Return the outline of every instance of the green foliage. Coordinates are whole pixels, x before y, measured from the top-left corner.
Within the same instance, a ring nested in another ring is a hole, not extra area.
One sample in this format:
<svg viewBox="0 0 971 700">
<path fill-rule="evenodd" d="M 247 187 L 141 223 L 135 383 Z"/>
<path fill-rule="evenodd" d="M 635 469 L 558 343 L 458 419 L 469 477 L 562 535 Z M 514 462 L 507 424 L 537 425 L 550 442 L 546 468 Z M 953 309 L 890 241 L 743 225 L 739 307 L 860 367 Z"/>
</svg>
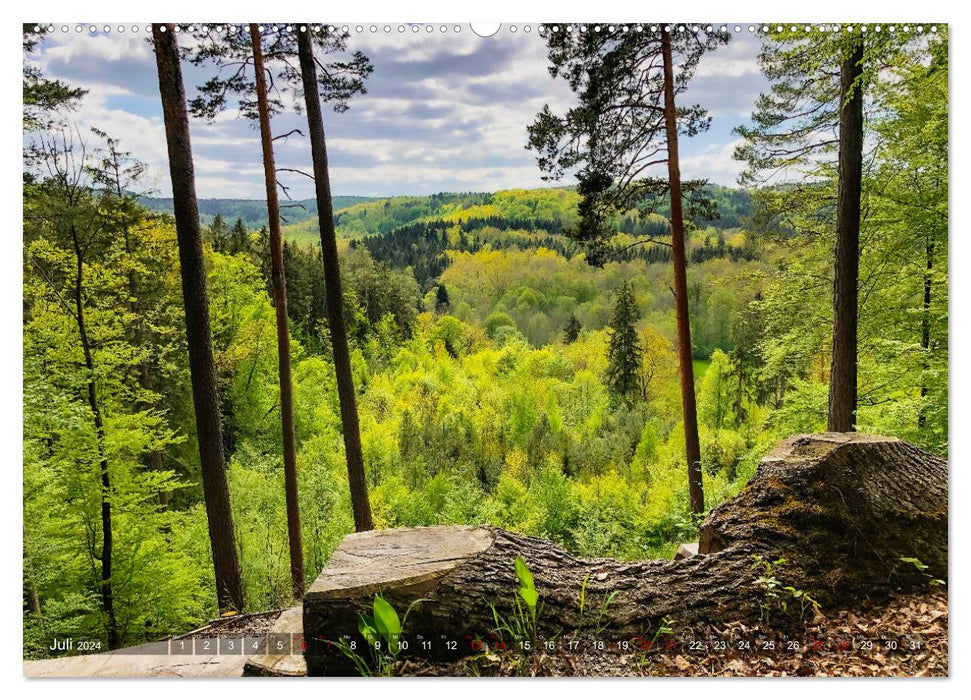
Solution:
<svg viewBox="0 0 971 700">
<path fill-rule="evenodd" d="M 643 238 L 667 235 L 663 201 L 654 215 L 622 208 L 603 220 L 616 237 L 602 268 L 592 268 L 565 231 L 579 221 L 581 192 L 562 188 L 357 201 L 337 212 L 341 267 L 368 483 L 376 527 L 486 523 L 554 540 L 582 557 L 663 558 L 697 535 L 688 504 L 669 255 L 663 246 L 625 247 Z M 98 149 L 96 173 L 68 207 L 56 181 L 34 173 L 24 186 L 23 549 L 25 655 L 40 656 L 53 633 L 105 639 L 98 561 L 102 543 L 99 447 L 108 459 L 113 514 L 115 603 L 122 643 L 135 643 L 195 627 L 217 613 L 185 352 L 175 231 L 168 218 L 142 208 L 169 206 L 121 194 L 106 185 L 113 173 L 138 171 L 111 143 Z M 822 166 L 808 182 L 749 191 L 707 188 L 723 218 L 696 216 L 688 243 L 688 281 L 708 508 L 738 493 L 763 455 L 782 437 L 825 427 L 828 373 L 834 174 Z M 864 182 L 868 215 L 861 252 L 860 428 L 905 438 L 944 455 L 948 447 L 947 39 L 937 38 L 894 57 L 893 80 L 874 79 L 868 134 L 874 154 Z M 291 605 L 280 436 L 275 327 L 261 202 L 200 202 L 207 225 L 205 254 L 230 486 L 246 599 L 253 610 Z M 291 220 L 284 255 L 288 287 L 299 481 L 307 577 L 321 571 L 344 535 L 353 530 L 314 209 Z M 807 615 L 815 601 L 784 582 L 776 561 L 756 563 L 766 617 Z M 542 602 L 527 568 L 517 566 L 516 615 L 495 623 L 522 640 L 533 640 Z M 81 301 L 88 324 L 94 371 L 88 372 L 75 316 L 76 266 L 70 223 L 85 240 Z M 395 620 L 378 599 L 363 629 L 389 653 Z M 581 615 L 594 628 L 602 622 L 617 592 L 594 599 L 581 587 Z M 101 443 L 85 396 L 92 379 L 105 423 Z M 362 666 L 370 673 L 389 673 L 394 663 L 385 655 Z"/>
<path fill-rule="evenodd" d="M 538 635 L 538 619 L 542 611 L 540 603 L 540 595 L 536 588 L 532 574 L 522 557 L 518 555 L 514 562 L 514 568 L 519 583 L 519 587 L 514 600 L 515 604 L 514 615 L 508 618 L 501 615 L 495 606 L 491 604 L 495 625 L 494 631 L 502 640 L 506 634 L 520 643 L 520 651 L 531 651 L 536 642 Z"/>
<path fill-rule="evenodd" d="M 911 564 L 920 576 L 926 580 L 928 586 L 935 587 L 946 585 L 944 581 L 933 576 L 932 574 L 928 573 L 929 567 L 918 558 L 906 557 L 901 557 L 900 561 L 905 564 Z"/>
<path fill-rule="evenodd" d="M 718 349 L 712 354 L 710 362 L 701 381 L 698 401 L 699 405 L 699 417 L 701 421 L 712 428 L 717 432 L 735 422 L 732 414 L 732 401 L 731 370 L 729 358 L 722 350 Z"/>
<path fill-rule="evenodd" d="M 520 583 L 519 596 L 525 604 L 529 613 L 534 629 L 535 627 L 536 610 L 539 599 L 539 595 L 535 587 L 534 581 L 531 573 L 522 557 L 518 556 L 514 563 L 516 573 Z"/>
<path fill-rule="evenodd" d="M 760 619 L 769 625 L 777 615 L 798 615 L 798 620 L 803 620 L 809 612 L 817 612 L 820 607 L 818 602 L 807 593 L 790 585 L 786 585 L 778 578 L 780 570 L 787 561 L 783 558 L 774 560 L 767 559 L 760 555 L 753 555 L 752 568 L 760 573 L 754 584 L 760 589 L 762 596 L 760 603 Z"/>
<path fill-rule="evenodd" d="M 73 88 L 61 81 L 47 78 L 32 59 L 45 35 L 44 33 L 37 33 L 33 31 L 34 23 L 23 24 L 23 89 L 22 93 L 23 109 L 23 127 L 25 132 L 35 131 L 55 125 L 63 116 L 63 112 L 75 108 L 81 99 L 88 91 L 80 88 Z"/>
<path fill-rule="evenodd" d="M 375 594 L 371 614 L 362 613 L 359 617 L 358 630 L 367 645 L 370 659 L 358 653 L 348 640 L 341 638 L 335 645 L 354 665 L 359 674 L 366 677 L 375 676 L 389 676 L 393 675 L 398 655 L 404 648 L 401 638 L 407 618 L 414 605 L 424 602 L 424 598 L 411 603 L 402 620 L 398 615 L 393 606 L 381 596 Z"/>
</svg>

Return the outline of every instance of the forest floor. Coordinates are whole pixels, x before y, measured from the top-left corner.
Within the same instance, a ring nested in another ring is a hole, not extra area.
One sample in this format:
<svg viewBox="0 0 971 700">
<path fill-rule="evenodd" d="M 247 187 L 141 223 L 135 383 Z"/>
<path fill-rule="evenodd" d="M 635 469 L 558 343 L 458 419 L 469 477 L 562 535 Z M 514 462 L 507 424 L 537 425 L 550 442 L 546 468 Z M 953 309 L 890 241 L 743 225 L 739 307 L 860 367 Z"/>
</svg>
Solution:
<svg viewBox="0 0 971 700">
<path fill-rule="evenodd" d="M 592 634 L 557 638 L 554 650 L 520 654 L 488 651 L 446 663 L 411 657 L 398 662 L 394 670 L 396 676 L 563 676 L 948 676 L 948 606 L 946 589 L 894 596 L 849 610 L 783 626 L 736 622 L 678 631 L 657 640 L 650 651 L 640 650 L 635 643 L 606 643 L 603 652 L 570 651 L 568 640 L 574 640 L 576 649 L 593 649 L 599 640 Z M 247 656 L 238 655 L 150 656 L 114 652 L 24 663 L 24 676 L 242 676 Z M 218 620 L 175 639 L 223 636 L 259 636 L 269 633 L 281 616 L 281 610 L 234 616 Z M 307 672 L 298 654 L 285 659 L 300 661 L 284 675 L 303 675 Z M 299 631 L 299 616 L 295 625 L 287 626 Z"/>
<path fill-rule="evenodd" d="M 486 653 L 447 663 L 410 659 L 399 661 L 396 676 L 830 676 L 948 676 L 948 607 L 946 590 L 893 596 L 889 601 L 876 602 L 826 617 L 818 614 L 814 619 L 787 625 L 784 629 L 774 626 L 738 622 L 693 629 L 691 633 L 658 640 L 651 651 L 611 651 L 592 653 L 569 651 L 564 643 L 553 652 L 539 652 L 524 656 L 507 653 Z M 589 648 L 590 639 L 579 638 L 579 648 Z M 771 640 L 774 648 L 765 648 Z"/>
<path fill-rule="evenodd" d="M 234 615 L 212 621 L 206 625 L 195 630 L 173 637 L 173 639 L 189 639 L 219 636 L 259 636 L 269 632 L 273 624 L 279 617 L 284 610 L 271 611 Z"/>
</svg>

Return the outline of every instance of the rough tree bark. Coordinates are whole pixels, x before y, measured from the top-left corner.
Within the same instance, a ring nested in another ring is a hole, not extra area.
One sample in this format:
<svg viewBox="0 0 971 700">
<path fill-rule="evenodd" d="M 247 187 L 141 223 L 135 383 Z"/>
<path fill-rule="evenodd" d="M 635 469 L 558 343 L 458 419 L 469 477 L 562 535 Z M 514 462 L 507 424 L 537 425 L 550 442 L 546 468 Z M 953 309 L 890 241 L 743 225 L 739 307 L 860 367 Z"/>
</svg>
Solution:
<svg viewBox="0 0 971 700">
<path fill-rule="evenodd" d="M 828 430 L 836 432 L 855 431 L 857 404 L 857 349 L 859 248 L 863 155 L 863 105 L 861 80 L 863 68 L 863 40 L 857 36 L 855 46 L 843 60 L 840 70 L 840 96 L 837 212 L 833 305 L 834 318 L 833 331 L 833 346 L 829 392 Z"/>
<path fill-rule="evenodd" d="M 243 610 L 243 596 L 230 503 L 220 422 L 220 409 L 210 330 L 206 280 L 184 89 L 174 26 L 153 24 L 153 35 L 167 143 L 179 253 L 192 390 L 203 487 L 214 566 L 217 598 L 220 609 Z"/>
<path fill-rule="evenodd" d="M 704 513 L 704 502 L 699 435 L 698 430 L 686 273 L 686 258 L 682 203 L 682 190 L 678 147 L 677 116 L 675 102 L 671 38 L 668 31 L 662 31 L 662 49 L 664 69 L 664 104 L 671 215 L 672 253 L 676 307 L 679 365 L 689 493 L 692 512 L 697 515 Z"/>
<path fill-rule="evenodd" d="M 325 135 L 318 91 L 317 73 L 309 24 L 304 31 L 298 31 L 298 51 L 311 144 L 326 293 L 327 315 L 334 360 L 353 513 L 357 531 L 372 530 L 373 524 L 364 469 L 359 425 L 346 328 L 343 313 L 343 301 L 328 166 Z"/>
<path fill-rule="evenodd" d="M 278 363 L 287 520 L 292 588 L 295 599 L 301 598 L 304 592 L 304 572 L 300 510 L 298 493 L 289 334 L 288 325 L 287 294 L 274 155 L 260 32 L 257 23 L 250 26 L 263 157 L 265 186 L 267 199 L 269 238 L 273 292 L 276 319 Z"/>
<path fill-rule="evenodd" d="M 918 557 L 935 577 L 947 577 L 947 465 L 944 460 L 894 438 L 829 433 L 815 436 L 797 436 L 782 443 L 765 458 L 742 494 L 712 510 L 703 524 L 699 555 L 676 561 L 583 560 L 546 541 L 485 527 L 421 528 L 360 533 L 348 536 L 303 600 L 308 672 L 312 675 L 347 671 L 343 659 L 325 644 L 355 631 L 359 612 L 369 609 L 374 593 L 381 593 L 401 612 L 421 597 L 411 612 L 404 632 L 486 637 L 496 628 L 490 604 L 510 616 L 518 585 L 512 562 L 521 554 L 532 571 L 544 606 L 539 625 L 541 633 L 551 635 L 589 628 L 602 605 L 613 596 L 596 625 L 616 636 L 652 635 L 666 617 L 679 629 L 697 622 L 758 618 L 761 595 L 752 556 L 788 560 L 775 574 L 785 583 L 806 591 L 820 602 L 824 611 L 922 584 L 927 578 L 901 558 Z M 585 581 L 586 614 L 581 616 L 579 596 Z"/>
</svg>

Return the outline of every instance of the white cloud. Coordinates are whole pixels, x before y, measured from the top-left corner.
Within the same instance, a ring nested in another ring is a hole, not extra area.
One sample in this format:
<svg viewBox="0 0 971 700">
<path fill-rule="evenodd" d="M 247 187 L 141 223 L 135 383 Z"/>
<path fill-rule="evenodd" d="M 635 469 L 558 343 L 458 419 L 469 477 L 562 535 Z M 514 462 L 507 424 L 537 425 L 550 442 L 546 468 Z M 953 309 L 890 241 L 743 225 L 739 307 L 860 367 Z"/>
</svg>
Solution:
<svg viewBox="0 0 971 700">
<path fill-rule="evenodd" d="M 713 183 L 730 186 L 734 186 L 738 176 L 744 168 L 744 163 L 734 160 L 733 155 L 736 146 L 742 143 L 741 138 L 727 143 L 710 146 L 701 152 L 681 158 L 681 171 L 683 179 L 707 179 Z"/>
<path fill-rule="evenodd" d="M 368 55 L 376 66 L 365 95 L 353 98 L 348 113 L 324 112 L 334 189 L 339 194 L 427 193 L 444 190 L 484 190 L 544 186 L 533 154 L 525 149 L 526 127 L 546 102 L 559 113 L 575 100 L 563 80 L 553 80 L 547 71 L 545 42 L 536 35 L 502 33 L 487 40 L 473 35 L 466 26 L 461 34 L 397 32 L 396 24 L 388 35 L 379 24 L 377 33 L 352 34 L 347 45 Z M 89 37 L 72 33 L 53 37 L 41 45 L 38 63 L 47 74 L 90 91 L 75 116 L 82 127 L 95 126 L 124 141 L 122 146 L 150 165 L 152 182 L 163 196 L 169 193 L 167 159 L 153 54 L 144 34 Z M 199 197 L 263 197 L 262 166 L 258 131 L 231 110 L 218 115 L 212 124 L 193 118 L 191 125 Z M 685 100 L 706 105 L 720 127 L 714 133 L 726 134 L 747 114 L 762 81 L 755 59 L 759 43 L 746 36 L 704 57 Z M 734 143 L 712 136 L 682 141 L 682 165 L 686 177 L 705 177 L 728 184 L 733 182 L 740 166 L 730 159 Z M 278 166 L 310 171 L 309 142 L 305 135 L 275 142 Z M 306 119 L 290 110 L 273 118 L 273 131 L 278 135 L 297 128 L 306 133 Z M 296 198 L 313 195 L 311 180 L 294 174 L 281 174 Z M 208 70 L 187 66 L 183 69 L 189 93 L 208 76 Z"/>
</svg>

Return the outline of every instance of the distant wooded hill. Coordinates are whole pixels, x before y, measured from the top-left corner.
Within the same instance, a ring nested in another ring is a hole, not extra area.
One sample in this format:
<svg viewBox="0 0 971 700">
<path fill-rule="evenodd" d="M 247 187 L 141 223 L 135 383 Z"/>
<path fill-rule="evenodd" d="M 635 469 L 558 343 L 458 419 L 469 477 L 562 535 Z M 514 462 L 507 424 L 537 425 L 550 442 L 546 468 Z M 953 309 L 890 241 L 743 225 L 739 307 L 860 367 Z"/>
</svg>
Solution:
<svg viewBox="0 0 971 700">
<path fill-rule="evenodd" d="M 468 192 L 382 198 L 350 196 L 334 197 L 335 222 L 341 237 L 351 239 L 388 233 L 411 224 L 436 222 L 469 228 L 470 224 L 489 225 L 501 230 L 508 229 L 524 230 L 539 229 L 556 235 L 575 220 L 579 197 L 572 187 L 525 190 L 504 190 L 493 193 Z M 209 224 L 218 214 L 230 226 L 239 218 L 249 230 L 258 229 L 267 224 L 265 200 L 247 199 L 203 199 L 198 201 L 202 224 Z M 694 222 L 701 227 L 711 226 L 719 230 L 739 228 L 752 212 L 752 196 L 745 190 L 709 185 L 707 195 L 716 205 L 718 218 Z M 293 242 L 310 243 L 318 240 L 316 199 L 284 202 L 284 236 Z M 669 208 L 665 202 L 650 216 L 638 216 L 635 212 L 619 218 L 617 224 L 619 231 L 635 234 L 657 233 L 656 227 L 665 227 Z M 141 204 L 154 211 L 172 213 L 172 200 L 168 198 L 141 198 Z"/>
<path fill-rule="evenodd" d="M 266 201 L 261 199 L 241 199 L 216 198 L 198 200 L 200 218 L 204 224 L 210 223 L 217 215 L 221 215 L 226 222 L 230 224 L 240 218 L 248 229 L 257 229 L 267 224 Z M 283 217 L 292 221 L 309 221 L 317 216 L 317 199 L 311 198 L 292 202 L 282 202 L 285 207 Z M 140 204 L 153 211 L 173 213 L 172 198 L 141 197 Z M 347 196 L 334 196 L 334 210 L 338 211 L 358 204 L 375 201 L 377 197 Z"/>
</svg>

